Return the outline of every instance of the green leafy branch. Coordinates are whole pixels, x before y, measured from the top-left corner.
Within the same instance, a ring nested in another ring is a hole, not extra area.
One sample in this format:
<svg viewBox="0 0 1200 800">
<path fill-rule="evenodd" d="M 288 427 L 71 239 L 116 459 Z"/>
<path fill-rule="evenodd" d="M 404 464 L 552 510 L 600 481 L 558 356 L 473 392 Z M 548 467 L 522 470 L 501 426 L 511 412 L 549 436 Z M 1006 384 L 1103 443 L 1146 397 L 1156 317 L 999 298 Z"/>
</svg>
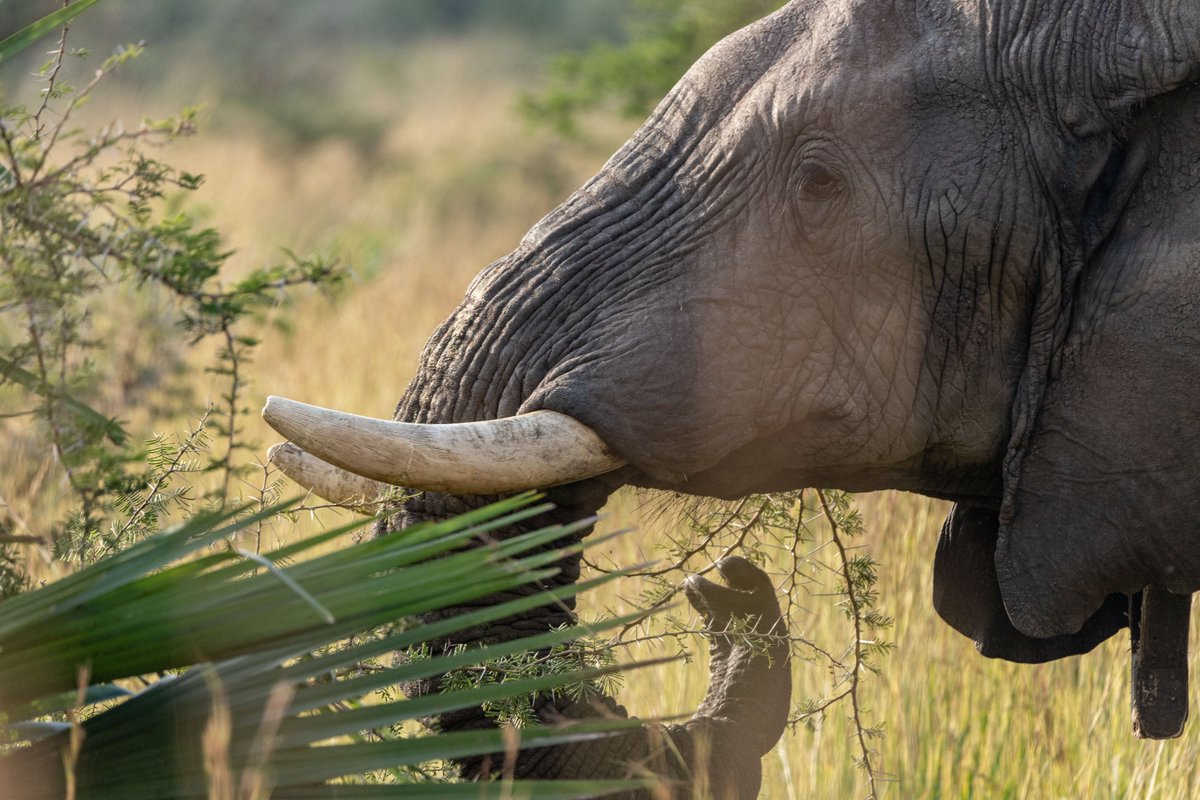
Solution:
<svg viewBox="0 0 1200 800">
<path fill-rule="evenodd" d="M 246 404 L 246 370 L 260 341 L 254 332 L 292 289 L 308 286 L 331 292 L 344 273 L 327 258 L 301 258 L 287 251 L 283 260 L 231 278 L 226 267 L 231 253 L 216 230 L 199 226 L 177 209 L 181 197 L 199 188 L 204 178 L 169 165 L 148 153 L 195 132 L 196 109 L 129 128 L 115 122 L 90 135 L 72 124 L 73 114 L 91 99 L 100 83 L 142 53 L 141 46 L 125 46 L 104 61 L 87 84 L 77 90 L 62 79 L 63 60 L 87 54 L 68 51 L 66 27 L 40 76 L 44 85 L 34 111 L 19 105 L 0 106 L 0 387 L 15 390 L 0 394 L 0 412 L 9 403 L 19 406 L 4 417 L 33 417 L 75 500 L 61 524 L 48 519 L 38 537 L 57 542 L 57 553 L 87 562 L 152 529 L 169 506 L 184 507 L 182 494 L 131 504 L 125 499 L 165 485 L 152 459 L 158 444 L 141 450 L 127 432 L 127 424 L 103 412 L 110 370 L 131 368 L 99 334 L 98 320 L 120 320 L 122 298 L 136 292 L 170 313 L 157 322 L 155 358 L 171 360 L 176 367 L 145 373 L 160 396 L 182 396 L 184 383 L 169 376 L 182 374 L 187 350 L 210 338 L 220 342 L 208 371 L 217 378 L 216 406 L 205 414 L 205 441 L 194 438 L 180 450 L 206 457 L 199 469 L 220 474 L 220 485 L 206 499 L 219 507 L 230 494 L 232 479 L 251 467 L 238 465 L 237 455 L 254 448 L 242 438 L 241 419 L 251 411 Z M 0 43 L 0 59 L 11 57 L 34 33 Z M 50 16 L 59 24 L 91 3 L 76 3 Z M 30 28 L 46 32 L 45 19 Z"/>
<path fill-rule="evenodd" d="M 557 643 L 546 651 L 517 653 L 447 673 L 440 682 L 442 692 L 509 683 L 551 675 L 585 677 L 564 683 L 542 697 L 566 698 L 577 702 L 604 695 L 613 695 L 623 683 L 622 674 L 614 670 L 618 659 L 606 640 L 592 632 L 571 641 Z M 537 723 L 534 702 L 539 696 L 533 692 L 490 701 L 482 706 L 488 717 L 517 729 L 525 728 Z M 459 646 L 454 652 L 466 652 L 466 646 Z M 580 628 L 589 629 L 588 624 L 581 624 Z"/>
</svg>

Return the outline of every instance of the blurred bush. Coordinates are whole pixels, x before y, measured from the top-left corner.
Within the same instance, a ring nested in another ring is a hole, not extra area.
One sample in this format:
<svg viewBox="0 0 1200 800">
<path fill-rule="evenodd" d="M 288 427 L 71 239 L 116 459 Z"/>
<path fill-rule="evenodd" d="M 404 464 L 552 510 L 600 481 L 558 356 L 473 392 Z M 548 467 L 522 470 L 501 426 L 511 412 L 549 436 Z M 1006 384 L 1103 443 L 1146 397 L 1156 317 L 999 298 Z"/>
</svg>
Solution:
<svg viewBox="0 0 1200 800">
<path fill-rule="evenodd" d="M 564 54 L 557 59 L 549 87 L 528 94 L 523 101 L 524 114 L 535 121 L 547 123 L 564 135 L 575 135 L 579 132 L 578 118 L 583 111 L 601 109 L 635 119 L 645 118 L 682 75 L 706 50 L 725 36 L 769 14 L 783 5 L 783 0 L 641 0 L 635 4 L 636 13 L 626 16 L 626 41 L 594 43 L 586 52 Z"/>
<path fill-rule="evenodd" d="M 624 36 L 622 22 L 635 0 L 358 0 L 346 4 L 314 0 L 205 0 L 159 0 L 151 3 L 103 3 L 73 24 L 91 50 L 105 54 L 121 44 L 143 42 L 149 46 L 140 68 L 125 79 L 137 92 L 193 98 L 201 93 L 238 104 L 274 130 L 287 133 L 293 144 L 304 146 L 335 136 L 355 142 L 365 153 L 374 150 L 384 133 L 386 111 L 363 101 L 364 77 L 390 81 L 407 47 L 428 38 L 473 36 L 520 39 L 524 50 L 552 54 L 589 45 L 599 39 L 618 41 Z M 0 38 L 61 5 L 60 0 L 29 0 L 0 15 Z M 10 72 L 37 73 L 45 53 L 31 53 Z"/>
</svg>

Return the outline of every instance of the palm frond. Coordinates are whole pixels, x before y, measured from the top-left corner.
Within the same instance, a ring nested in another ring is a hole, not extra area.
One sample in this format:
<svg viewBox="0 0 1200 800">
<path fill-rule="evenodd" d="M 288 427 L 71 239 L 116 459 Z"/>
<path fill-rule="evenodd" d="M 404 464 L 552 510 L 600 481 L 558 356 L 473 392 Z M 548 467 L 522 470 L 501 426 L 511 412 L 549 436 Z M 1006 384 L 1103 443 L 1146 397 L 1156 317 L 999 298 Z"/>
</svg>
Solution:
<svg viewBox="0 0 1200 800">
<path fill-rule="evenodd" d="M 384 666 L 377 660 L 461 630 L 557 602 L 614 576 L 538 593 L 421 626 L 413 617 L 535 584 L 555 574 L 557 561 L 580 546 L 551 548 L 557 542 L 574 540 L 584 524 L 553 526 L 483 546 L 469 546 L 485 533 L 547 511 L 528 494 L 443 522 L 415 526 L 401 534 L 364 541 L 299 562 L 295 558 L 362 525 L 357 522 L 250 559 L 225 542 L 285 508 L 287 504 L 250 514 L 248 508 L 197 517 L 59 582 L 0 604 L 0 712 L 10 721 L 70 710 L 71 718 L 14 723 L 3 729 L 13 743 L 0 759 L 0 797 L 60 798 L 69 782 L 78 798 L 208 798 L 221 781 L 270 788 L 270 796 L 302 798 L 398 796 L 563 798 L 593 796 L 638 787 L 638 782 L 575 782 L 487 787 L 397 783 L 381 787 L 331 781 L 383 770 L 395 777 L 401 768 L 505 750 L 512 746 L 500 729 L 445 735 L 363 736 L 367 731 L 396 731 L 401 722 L 537 692 L 562 690 L 614 671 L 608 667 L 488 684 L 407 700 L 362 701 L 373 692 L 531 650 L 543 650 L 628 622 L 624 619 L 545 633 L 529 639 Z M 568 729 L 521 729 L 522 747 L 607 735 L 636 723 L 616 719 Z M 123 684 L 153 675 L 148 687 L 132 694 Z"/>
<path fill-rule="evenodd" d="M 0 64 L 8 60 L 54 30 L 66 24 L 99 0 L 75 0 L 77 1 L 41 18 L 22 29 L 0 41 Z"/>
</svg>

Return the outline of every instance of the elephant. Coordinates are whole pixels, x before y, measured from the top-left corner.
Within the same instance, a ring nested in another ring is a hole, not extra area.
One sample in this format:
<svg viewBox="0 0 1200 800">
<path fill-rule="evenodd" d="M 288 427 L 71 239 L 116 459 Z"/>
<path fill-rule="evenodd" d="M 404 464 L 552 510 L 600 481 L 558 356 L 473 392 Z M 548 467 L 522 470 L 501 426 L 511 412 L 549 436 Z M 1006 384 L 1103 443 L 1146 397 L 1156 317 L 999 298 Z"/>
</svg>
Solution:
<svg viewBox="0 0 1200 800">
<path fill-rule="evenodd" d="M 954 501 L 935 556 L 935 608 L 987 656 L 1034 662 L 1083 653 L 1127 625 L 1141 633 L 1148 666 L 1177 670 L 1180 628 L 1186 649 L 1186 600 L 1200 585 L 1200 538 L 1191 506 L 1200 495 L 1200 417 L 1190 391 L 1200 380 L 1200 5 L 1189 0 L 797 0 L 718 43 L 691 68 L 629 141 L 583 186 L 532 228 L 512 253 L 486 267 L 426 345 L 416 374 L 390 420 L 375 420 L 272 397 L 263 414 L 290 443 L 273 451 L 274 463 L 322 496 L 348 505 L 373 496 L 385 482 L 419 490 L 392 512 L 385 529 L 447 514 L 517 490 L 546 486 L 561 519 L 591 515 L 617 487 L 629 484 L 722 498 L 816 485 L 855 491 L 897 489 Z M 785 691 L 753 671 L 717 667 L 714 699 L 689 724 L 719 741 L 719 763 L 697 765 L 685 741 L 681 782 L 708 774 L 734 797 L 755 796 L 760 757 L 780 733 L 728 712 L 730 696 L 758 706 Z M 642 735 L 588 743 L 566 757 L 519 760 L 517 773 L 536 777 L 622 774 L 647 750 L 654 728 Z M 572 610 L 557 606 L 455 640 L 510 637 L 562 623 Z M 479 714 L 441 722 L 450 729 L 483 724 Z M 598 713 L 589 709 L 547 708 L 547 717 Z M 578 578 L 578 559 L 563 564 L 562 582 Z"/>
</svg>

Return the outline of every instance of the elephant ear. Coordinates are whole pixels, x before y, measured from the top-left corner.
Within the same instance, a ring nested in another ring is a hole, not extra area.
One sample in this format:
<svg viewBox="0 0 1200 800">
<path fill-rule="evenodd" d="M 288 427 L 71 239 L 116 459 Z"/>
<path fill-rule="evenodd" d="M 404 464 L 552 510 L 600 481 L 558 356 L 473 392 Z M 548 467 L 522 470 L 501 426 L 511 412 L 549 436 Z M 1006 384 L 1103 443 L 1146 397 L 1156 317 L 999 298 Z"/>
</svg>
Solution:
<svg viewBox="0 0 1200 800">
<path fill-rule="evenodd" d="M 995 553 L 996 574 L 1008 616 L 1021 633 L 1041 638 L 1076 633 L 1113 592 L 1131 594 L 1153 583 L 1180 594 L 1200 589 L 1200 467 L 1200 279 L 1200 132 L 1195 111 L 1200 105 L 1200 3 L 1171 3 L 1176 18 L 1129 2 L 1108 4 L 1119 11 L 1118 27 L 1090 40 L 1111 44 L 1091 55 L 1095 73 L 1079 103 L 1098 103 L 1111 128 L 1102 137 L 1117 144 L 1091 186 L 1074 187 L 1083 198 L 1076 210 L 1064 206 L 1061 278 L 1035 312 L 1029 360 L 1014 410 Z M 1096 139 L 1096 122 L 1086 135 Z"/>
<path fill-rule="evenodd" d="M 1086 81 L 1083 86 L 1092 87 L 1087 93 L 1104 106 L 1110 117 L 1124 117 L 1132 109 L 1159 95 L 1169 92 L 1196 78 L 1200 70 L 1200 6 L 1190 0 L 1119 0 L 1105 5 L 1103 9 L 1081 9 L 1078 13 L 1092 17 L 1093 27 L 1087 34 L 1074 39 L 1086 52 L 1070 55 L 1079 67 L 1059 74 L 1071 74 Z"/>
</svg>

